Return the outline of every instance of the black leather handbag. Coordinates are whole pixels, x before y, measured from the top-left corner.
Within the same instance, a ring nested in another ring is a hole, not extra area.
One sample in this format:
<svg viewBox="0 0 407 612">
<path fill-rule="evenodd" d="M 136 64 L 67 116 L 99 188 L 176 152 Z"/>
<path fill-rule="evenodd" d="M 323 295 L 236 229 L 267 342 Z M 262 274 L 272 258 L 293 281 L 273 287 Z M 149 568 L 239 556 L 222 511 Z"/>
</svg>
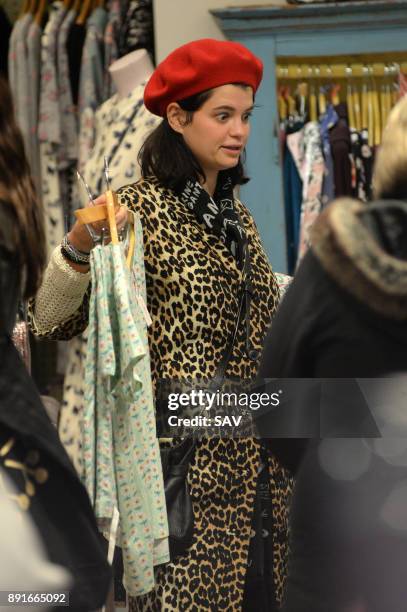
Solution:
<svg viewBox="0 0 407 612">
<path fill-rule="evenodd" d="M 179 445 L 160 449 L 163 472 L 169 531 L 169 542 L 170 560 L 185 553 L 192 543 L 194 527 L 194 517 L 187 476 L 190 465 L 194 455 L 197 442 L 196 438 L 188 437 L 181 441 Z M 208 390 L 215 391 L 220 388 L 224 380 L 225 374 L 233 349 L 243 310 L 245 310 L 246 322 L 246 330 L 250 329 L 248 320 L 250 309 L 251 286 L 250 281 L 250 261 L 248 251 L 246 252 L 243 280 L 243 289 L 240 297 L 238 314 L 235 326 L 224 351 L 215 376 L 211 381 Z"/>
<path fill-rule="evenodd" d="M 169 530 L 169 548 L 171 560 L 183 554 L 192 544 L 194 521 L 193 511 L 187 479 L 189 466 L 195 452 L 196 440 L 192 438 L 186 438 L 178 446 L 167 448 L 161 448 L 161 458 L 163 470 L 164 484 Z"/>
</svg>

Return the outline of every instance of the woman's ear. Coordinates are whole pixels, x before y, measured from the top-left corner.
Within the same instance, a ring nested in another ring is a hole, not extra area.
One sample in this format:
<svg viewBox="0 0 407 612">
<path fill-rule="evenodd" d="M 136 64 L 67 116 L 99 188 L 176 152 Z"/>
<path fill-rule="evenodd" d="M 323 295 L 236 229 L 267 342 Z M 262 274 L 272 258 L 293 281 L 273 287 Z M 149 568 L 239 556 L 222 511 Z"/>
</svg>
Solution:
<svg viewBox="0 0 407 612">
<path fill-rule="evenodd" d="M 178 103 L 174 102 L 168 105 L 167 110 L 167 119 L 169 124 L 173 130 L 181 134 L 183 133 L 186 123 L 186 111 L 181 108 Z"/>
</svg>

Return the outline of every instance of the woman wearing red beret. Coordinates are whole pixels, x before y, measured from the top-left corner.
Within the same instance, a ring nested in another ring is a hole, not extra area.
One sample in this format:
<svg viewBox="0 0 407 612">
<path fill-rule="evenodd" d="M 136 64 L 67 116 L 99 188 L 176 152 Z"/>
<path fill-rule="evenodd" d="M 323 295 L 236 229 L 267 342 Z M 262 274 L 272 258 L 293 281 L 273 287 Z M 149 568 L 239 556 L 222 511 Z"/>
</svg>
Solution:
<svg viewBox="0 0 407 612">
<path fill-rule="evenodd" d="M 247 181 L 241 161 L 249 134 L 255 93 L 262 79 L 262 63 L 248 49 L 237 43 L 205 39 L 189 43 L 175 50 L 157 67 L 145 89 L 144 104 L 153 113 L 162 117 L 162 123 L 148 136 L 140 155 L 142 180 L 118 190 L 119 203 L 140 214 L 143 231 L 148 307 L 152 321 L 149 333 L 153 384 L 162 379 L 209 379 L 215 377 L 237 324 L 233 349 L 227 362 L 226 377 L 248 380 L 255 379 L 264 337 L 279 300 L 279 289 L 251 215 L 234 194 L 234 188 Z M 207 438 L 198 440 L 188 476 L 194 514 L 194 535 L 192 544 L 185 554 L 158 568 L 155 591 L 130 600 L 130 610 L 200 611 L 277 610 L 282 597 L 286 568 L 287 530 L 287 510 L 291 489 L 291 481 L 272 453 L 265 450 L 255 438 Z M 42 331 L 42 335 L 68 338 L 81 332 L 86 324 L 87 299 L 66 313 L 61 324 Z M 75 225 L 67 237 L 73 246 L 84 253 L 90 251 L 92 244 L 84 227 Z M 65 285 L 65 297 L 71 283 L 77 289 L 73 276 L 86 274 L 89 266 L 73 263 Z M 249 546 L 254 527 L 267 535 L 261 543 Z M 262 488 L 263 508 L 254 512 L 257 486 Z M 34 310 L 33 323 L 46 317 Z M 243 283 L 250 298 L 243 302 Z M 242 317 L 237 317 L 242 303 Z"/>
</svg>

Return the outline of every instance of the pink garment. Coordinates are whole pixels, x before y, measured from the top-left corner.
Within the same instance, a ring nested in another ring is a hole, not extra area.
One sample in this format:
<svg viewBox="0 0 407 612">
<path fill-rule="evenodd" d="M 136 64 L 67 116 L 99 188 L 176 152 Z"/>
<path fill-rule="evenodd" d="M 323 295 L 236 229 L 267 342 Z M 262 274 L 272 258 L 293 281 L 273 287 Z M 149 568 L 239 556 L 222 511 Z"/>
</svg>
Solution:
<svg viewBox="0 0 407 612">
<path fill-rule="evenodd" d="M 322 149 L 322 145 L 319 126 L 318 122 L 309 122 L 303 128 L 296 132 L 287 135 L 287 145 L 292 155 L 303 183 L 302 203 L 301 207 L 300 230 L 300 235 L 297 262 L 297 268 L 301 259 L 307 251 L 310 244 L 309 237 L 311 228 L 322 208 L 322 189 L 325 166 Z"/>
<path fill-rule="evenodd" d="M 407 93 L 407 77 L 401 71 L 398 76 L 399 94 L 400 99 L 406 95 Z"/>
</svg>

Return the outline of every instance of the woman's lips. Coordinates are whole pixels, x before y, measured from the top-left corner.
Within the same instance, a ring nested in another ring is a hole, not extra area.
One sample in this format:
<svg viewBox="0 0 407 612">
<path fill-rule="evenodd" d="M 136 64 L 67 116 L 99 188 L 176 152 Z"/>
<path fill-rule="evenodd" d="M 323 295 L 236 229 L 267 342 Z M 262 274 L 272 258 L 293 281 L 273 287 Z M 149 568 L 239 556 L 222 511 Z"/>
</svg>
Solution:
<svg viewBox="0 0 407 612">
<path fill-rule="evenodd" d="M 242 148 L 241 146 L 225 146 L 227 145 L 221 147 L 227 151 L 234 153 L 240 153 Z"/>
</svg>

